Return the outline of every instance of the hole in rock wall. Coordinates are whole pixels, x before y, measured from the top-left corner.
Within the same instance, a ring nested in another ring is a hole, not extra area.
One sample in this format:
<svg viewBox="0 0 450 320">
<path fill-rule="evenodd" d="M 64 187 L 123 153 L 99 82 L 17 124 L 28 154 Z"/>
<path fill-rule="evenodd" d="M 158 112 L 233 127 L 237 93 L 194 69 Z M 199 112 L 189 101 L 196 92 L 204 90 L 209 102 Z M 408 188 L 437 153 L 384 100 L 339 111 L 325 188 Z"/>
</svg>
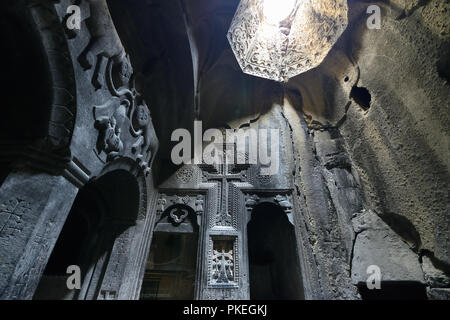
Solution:
<svg viewBox="0 0 450 320">
<path fill-rule="evenodd" d="M 366 88 L 362 87 L 353 86 L 353 87 L 350 93 L 350 98 L 354 100 L 359 106 L 365 110 L 369 110 L 371 101 L 371 96 L 369 92 Z"/>
<path fill-rule="evenodd" d="M 445 79 L 450 85 L 450 58 L 447 54 L 447 56 L 440 57 L 442 58 L 437 62 L 437 71 L 440 78 Z"/>
</svg>

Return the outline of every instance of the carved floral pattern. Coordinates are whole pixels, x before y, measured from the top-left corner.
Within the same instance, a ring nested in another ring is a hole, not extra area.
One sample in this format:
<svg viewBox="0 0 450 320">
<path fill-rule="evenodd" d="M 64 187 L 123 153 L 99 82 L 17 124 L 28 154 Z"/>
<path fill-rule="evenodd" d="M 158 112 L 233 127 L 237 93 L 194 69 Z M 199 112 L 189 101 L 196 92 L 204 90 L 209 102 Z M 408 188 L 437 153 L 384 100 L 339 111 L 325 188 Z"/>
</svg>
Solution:
<svg viewBox="0 0 450 320">
<path fill-rule="evenodd" d="M 176 177 L 178 181 L 184 184 L 188 183 L 192 180 L 193 176 L 193 169 L 189 167 L 181 167 L 176 173 Z"/>
<path fill-rule="evenodd" d="M 289 16 L 275 24 L 266 19 L 263 12 L 264 0 L 242 0 L 239 5 L 230 27 L 227 37 L 240 66 L 245 73 L 278 81 L 285 81 L 290 78 L 315 67 L 321 63 L 337 40 L 346 28 L 348 22 L 347 13 L 347 0 L 305 0 L 297 1 Z"/>
</svg>

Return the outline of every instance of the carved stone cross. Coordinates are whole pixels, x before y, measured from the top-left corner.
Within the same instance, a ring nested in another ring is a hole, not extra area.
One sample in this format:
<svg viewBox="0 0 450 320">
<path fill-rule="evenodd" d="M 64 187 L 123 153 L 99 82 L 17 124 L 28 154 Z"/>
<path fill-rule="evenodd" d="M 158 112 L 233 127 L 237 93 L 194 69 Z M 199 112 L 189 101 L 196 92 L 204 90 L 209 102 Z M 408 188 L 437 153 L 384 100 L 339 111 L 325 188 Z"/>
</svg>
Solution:
<svg viewBox="0 0 450 320">
<path fill-rule="evenodd" d="M 220 164 L 218 169 L 213 172 L 204 171 L 203 175 L 205 182 L 218 181 L 219 183 L 219 193 L 218 198 L 220 198 L 220 202 L 218 210 L 216 214 L 216 226 L 223 226 L 232 227 L 232 217 L 228 209 L 228 199 L 229 183 L 233 181 L 241 182 L 245 182 L 247 180 L 246 176 L 244 172 L 234 173 L 229 172 L 229 165 L 225 164 Z"/>
<path fill-rule="evenodd" d="M 227 283 L 233 280 L 233 250 L 225 252 L 224 248 L 221 251 L 213 250 L 213 259 L 214 267 L 213 265 L 214 270 L 213 277 L 216 283 Z"/>
</svg>

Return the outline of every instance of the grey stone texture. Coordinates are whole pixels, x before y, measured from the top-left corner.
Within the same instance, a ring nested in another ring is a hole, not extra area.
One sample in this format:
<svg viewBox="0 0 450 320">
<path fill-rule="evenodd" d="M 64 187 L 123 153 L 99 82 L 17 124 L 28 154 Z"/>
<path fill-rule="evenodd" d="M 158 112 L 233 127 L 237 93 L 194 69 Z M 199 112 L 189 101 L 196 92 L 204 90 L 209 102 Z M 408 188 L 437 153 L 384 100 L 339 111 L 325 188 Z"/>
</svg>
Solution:
<svg viewBox="0 0 450 320">
<path fill-rule="evenodd" d="M 367 267 L 374 265 L 380 268 L 382 281 L 411 281 L 424 283 L 424 275 L 418 257 L 402 239 L 391 229 L 372 211 L 364 211 L 354 217 L 352 221 L 356 236 L 353 252 L 352 267 L 351 271 L 352 275 L 352 282 L 356 284 L 365 282 L 368 278 Z"/>
<path fill-rule="evenodd" d="M 348 27 L 321 65 L 282 84 L 246 75 L 241 70 L 225 37 L 239 0 L 201 0 L 180 5 L 177 1 L 33 0 L 5 0 L 0 3 L 1 41 L 8 45 L 5 72 L 8 81 L 4 115 L 0 119 L 0 299 L 58 298 L 63 299 L 139 299 L 154 232 L 198 233 L 198 252 L 195 275 L 195 299 L 249 299 L 252 295 L 251 270 L 258 270 L 249 254 L 248 226 L 265 205 L 271 207 L 286 231 L 278 255 L 288 254 L 289 272 L 278 276 L 279 282 L 290 281 L 290 292 L 306 299 L 362 299 L 357 285 L 366 282 L 368 265 L 380 266 L 383 281 L 395 283 L 411 282 L 425 288 L 429 299 L 448 299 L 450 286 L 449 195 L 449 76 L 450 30 L 448 1 L 393 0 L 376 2 L 349 0 Z M 187 128 L 193 137 L 193 119 L 202 120 L 203 129 L 278 129 L 280 142 L 278 173 L 272 176 L 260 176 L 261 164 L 220 166 L 188 164 L 176 167 L 170 159 L 173 129 Z M 83 253 L 77 258 L 83 269 L 82 290 L 65 292 L 62 274 L 44 275 L 46 268 L 56 268 L 72 259 L 62 256 L 67 243 L 79 243 Z M 67 7 L 76 2 L 82 11 L 81 30 L 66 29 Z M 376 3 L 381 9 L 381 29 L 367 29 L 367 5 Z M 72 221 L 79 236 L 83 241 L 69 240 Z M 262 249 L 274 248 L 268 237 L 260 240 Z"/>
<path fill-rule="evenodd" d="M 34 59 L 23 61 L 31 68 L 42 68 L 42 90 L 37 92 L 34 100 L 23 99 L 22 103 L 25 113 L 12 113 L 7 115 L 6 122 L 20 130 L 27 130 L 28 135 L 16 135 L 11 131 L 2 131 L 1 142 L 2 181 L 0 195 L 0 246 L 1 266 L 0 295 L 1 299 L 32 299 L 79 189 L 83 189 L 87 183 L 99 185 L 107 205 L 121 211 L 120 195 L 126 203 L 126 191 L 119 195 L 112 187 L 131 179 L 136 187 L 135 200 L 129 200 L 133 210 L 114 214 L 114 210 L 107 210 L 111 220 L 103 229 L 103 243 L 109 243 L 107 254 L 95 262 L 98 268 L 90 271 L 90 277 L 78 298 L 97 299 L 138 299 L 150 241 L 152 219 L 147 211 L 153 200 L 150 168 L 157 152 L 158 144 L 149 109 L 142 96 L 136 89 L 132 64 L 119 39 L 104 1 L 81 1 L 83 29 L 77 31 L 67 30 L 65 22 L 67 8 L 71 1 L 8 1 L 2 2 L 1 7 L 8 28 L 13 28 L 14 37 L 9 39 L 11 59 L 16 70 L 11 69 L 11 79 L 18 79 L 22 67 L 17 59 L 24 48 L 19 45 L 28 35 L 30 47 L 36 51 Z M 101 187 L 109 173 L 118 176 L 113 184 Z M 32 124 L 28 123 L 27 112 L 38 113 Z M 13 109 L 18 107 L 7 100 L 6 107 Z M 128 178 L 121 177 L 120 172 L 127 172 Z M 33 131 L 25 127 L 42 129 Z"/>
<path fill-rule="evenodd" d="M 42 272 L 54 246 L 77 191 L 77 188 L 62 177 L 39 173 L 10 173 L 1 186 L 0 207 L 1 224 L 0 237 L 1 274 L 0 287 L 0 299 L 31 299 L 40 279 Z"/>
</svg>

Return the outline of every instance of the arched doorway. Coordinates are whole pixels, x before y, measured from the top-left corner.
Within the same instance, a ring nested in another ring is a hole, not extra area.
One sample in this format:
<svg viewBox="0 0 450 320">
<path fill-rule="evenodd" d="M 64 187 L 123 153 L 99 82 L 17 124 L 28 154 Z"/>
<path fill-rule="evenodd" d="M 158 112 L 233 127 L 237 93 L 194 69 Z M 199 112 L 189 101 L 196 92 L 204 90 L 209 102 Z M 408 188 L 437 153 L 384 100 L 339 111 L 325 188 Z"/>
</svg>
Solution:
<svg viewBox="0 0 450 320">
<path fill-rule="evenodd" d="M 248 243 L 249 270 L 250 284 L 250 297 L 255 300 L 264 299 L 268 300 L 289 299 L 302 299 L 304 298 L 299 261 L 294 228 L 280 206 L 268 202 L 259 204 L 252 210 L 252 217 L 247 227 Z"/>
<path fill-rule="evenodd" d="M 141 292 L 141 300 L 183 300 L 194 299 L 195 295 L 195 287 L 199 228 L 196 215 L 193 209 L 185 205 L 175 205 L 166 209 L 159 220 L 156 224 L 154 231 Z"/>
<path fill-rule="evenodd" d="M 116 239 L 131 226 L 135 224 L 139 210 L 140 191 L 136 177 L 124 170 L 116 170 L 107 173 L 99 178 L 90 182 L 80 189 L 48 262 L 42 278 L 33 298 L 38 299 L 97 299 L 105 271 L 111 256 L 111 252 Z M 66 268 L 71 265 L 79 266 L 81 270 L 81 290 L 68 290 L 66 283 L 68 276 Z"/>
</svg>

